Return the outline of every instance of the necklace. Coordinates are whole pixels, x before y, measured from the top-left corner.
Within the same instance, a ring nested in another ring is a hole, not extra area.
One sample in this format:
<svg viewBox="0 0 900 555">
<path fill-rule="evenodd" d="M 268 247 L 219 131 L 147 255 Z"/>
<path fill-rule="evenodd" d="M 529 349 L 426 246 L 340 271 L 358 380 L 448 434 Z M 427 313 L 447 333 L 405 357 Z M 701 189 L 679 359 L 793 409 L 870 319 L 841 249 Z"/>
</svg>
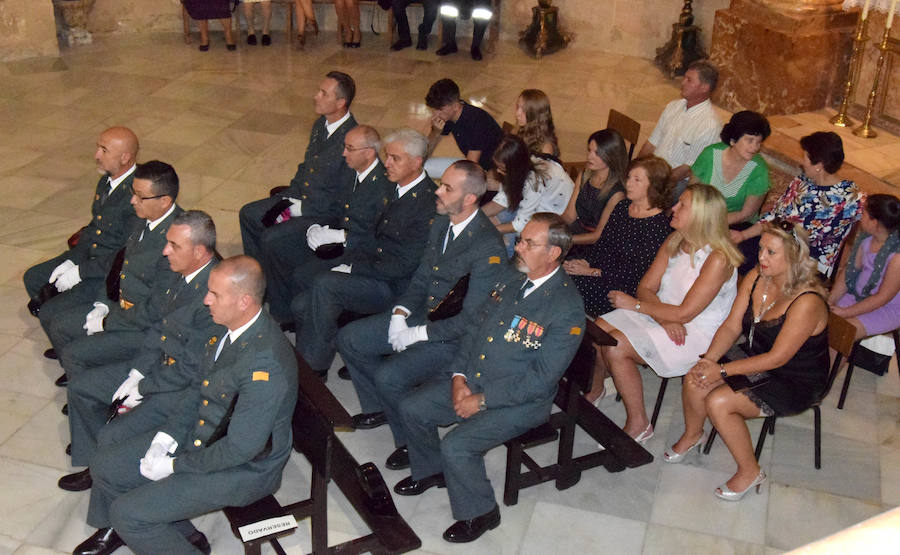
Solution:
<svg viewBox="0 0 900 555">
<path fill-rule="evenodd" d="M 765 314 L 776 304 L 778 297 L 777 295 L 770 304 L 766 305 L 768 289 L 771 279 L 767 277 L 761 300 L 761 311 L 754 315 L 752 325 L 751 323 L 748 339 L 748 348 L 752 348 L 755 328 Z"/>
</svg>

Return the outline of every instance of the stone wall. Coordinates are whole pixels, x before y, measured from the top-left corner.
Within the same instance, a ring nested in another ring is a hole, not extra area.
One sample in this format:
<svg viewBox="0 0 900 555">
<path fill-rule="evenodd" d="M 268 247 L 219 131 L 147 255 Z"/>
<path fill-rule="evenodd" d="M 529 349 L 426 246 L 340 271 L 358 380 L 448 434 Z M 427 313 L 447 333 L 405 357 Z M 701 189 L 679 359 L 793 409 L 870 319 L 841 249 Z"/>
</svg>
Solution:
<svg viewBox="0 0 900 555">
<path fill-rule="evenodd" d="M 56 56 L 59 52 L 52 4 L 50 0 L 0 0 L 0 62 L 38 56 Z"/>
<path fill-rule="evenodd" d="M 560 8 L 560 21 L 565 29 L 576 34 L 574 45 L 649 58 L 655 56 L 655 49 L 666 42 L 671 32 L 671 26 L 677 19 L 684 0 L 555 0 L 553 4 Z M 178 31 L 181 27 L 179 0 L 97 0 L 91 16 L 91 32 Z M 531 8 L 537 4 L 537 0 L 502 0 L 501 31 L 505 37 L 515 37 L 531 21 Z M 715 10 L 726 7 L 730 0 L 699 0 L 693 3 L 696 23 L 702 27 L 704 47 L 709 49 Z M 334 9 L 329 5 L 317 4 L 315 8 L 322 29 L 335 29 Z M 282 10 L 277 6 L 272 22 L 275 29 L 284 29 Z M 376 7 L 376 28 L 384 28 L 387 20 L 383 11 Z M 367 27 L 371 17 L 371 6 L 362 6 L 363 28 Z M 420 19 L 420 8 L 412 7 L 411 14 L 414 21 Z M 464 24 L 460 29 L 460 34 L 470 33 L 470 27 Z"/>
</svg>

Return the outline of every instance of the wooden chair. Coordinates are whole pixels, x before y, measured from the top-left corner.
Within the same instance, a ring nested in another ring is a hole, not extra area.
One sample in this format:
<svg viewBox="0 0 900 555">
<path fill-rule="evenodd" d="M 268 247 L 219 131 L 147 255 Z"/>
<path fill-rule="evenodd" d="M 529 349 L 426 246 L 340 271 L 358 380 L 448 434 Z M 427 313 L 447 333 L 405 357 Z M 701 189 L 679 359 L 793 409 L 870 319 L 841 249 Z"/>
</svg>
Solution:
<svg viewBox="0 0 900 555">
<path fill-rule="evenodd" d="M 586 165 L 586 161 L 581 161 L 577 162 L 563 162 L 563 167 L 566 171 L 574 183 L 580 174 L 585 170 Z"/>
<path fill-rule="evenodd" d="M 617 131 L 629 145 L 628 155 L 630 161 L 633 157 L 635 147 L 639 139 L 641 125 L 639 123 L 626 115 L 619 112 L 611 108 L 608 115 L 607 127 Z"/>
<path fill-rule="evenodd" d="M 507 442 L 507 458 L 504 493 L 504 505 L 516 505 L 520 489 L 555 479 L 557 490 L 567 489 L 579 482 L 582 471 L 598 466 L 603 466 L 612 473 L 649 463 L 653 460 L 652 456 L 583 397 L 584 393 L 590 390 L 596 353 L 595 345 L 613 345 L 616 341 L 588 319 L 582 342 L 560 382 L 555 403 L 562 411 L 551 415 L 547 422 Z M 573 458 L 574 437 L 576 426 L 581 427 L 606 449 Z M 529 448 L 557 440 L 559 440 L 556 463 L 542 467 L 524 451 Z M 522 472 L 523 464 L 527 470 Z"/>
<path fill-rule="evenodd" d="M 814 412 L 814 465 L 816 469 L 821 469 L 821 414 L 820 407 L 821 403 L 827 396 L 833 384 L 843 357 L 851 357 L 855 342 L 855 327 L 846 320 L 834 314 L 830 314 L 828 324 L 828 338 L 829 346 L 836 351 L 836 355 L 829 371 L 825 388 L 818 399 L 810 407 Z M 756 460 L 760 458 L 766 435 L 773 435 L 775 423 L 778 416 L 792 416 L 792 414 L 776 415 L 766 417 L 760 432 L 755 451 Z M 713 426 L 709 437 L 703 449 L 704 454 L 708 454 L 718 431 Z"/>
<path fill-rule="evenodd" d="M 506 134 L 511 134 L 513 133 L 515 129 L 515 125 L 507 121 L 504 121 L 501 127 L 503 133 Z"/>
</svg>

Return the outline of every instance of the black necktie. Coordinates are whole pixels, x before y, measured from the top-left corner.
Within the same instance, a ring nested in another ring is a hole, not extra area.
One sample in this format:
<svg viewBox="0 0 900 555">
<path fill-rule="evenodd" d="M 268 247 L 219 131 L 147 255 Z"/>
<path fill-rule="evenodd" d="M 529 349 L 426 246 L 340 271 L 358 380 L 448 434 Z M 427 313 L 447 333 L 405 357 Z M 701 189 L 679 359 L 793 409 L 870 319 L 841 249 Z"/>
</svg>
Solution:
<svg viewBox="0 0 900 555">
<path fill-rule="evenodd" d="M 454 239 L 455 237 L 452 224 L 451 224 L 448 231 L 442 252 L 442 253 L 446 252 L 447 248 Z"/>
<path fill-rule="evenodd" d="M 534 286 L 534 283 L 530 280 L 526 280 L 521 288 L 518 293 L 516 300 L 520 300 L 524 299 L 526 293 L 530 288 Z"/>
<path fill-rule="evenodd" d="M 105 204 L 105 203 L 111 195 L 112 193 L 112 183 L 109 177 L 106 186 L 107 184 L 107 189 L 105 193 L 106 194 L 101 195 L 100 202 L 101 202 L 101 206 Z"/>
</svg>

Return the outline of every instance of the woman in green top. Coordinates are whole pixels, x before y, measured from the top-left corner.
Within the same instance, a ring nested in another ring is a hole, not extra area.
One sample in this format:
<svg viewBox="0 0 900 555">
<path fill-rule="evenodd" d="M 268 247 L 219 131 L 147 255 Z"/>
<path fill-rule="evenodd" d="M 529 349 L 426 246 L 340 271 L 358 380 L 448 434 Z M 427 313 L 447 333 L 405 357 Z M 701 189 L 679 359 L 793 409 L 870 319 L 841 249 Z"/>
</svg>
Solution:
<svg viewBox="0 0 900 555">
<path fill-rule="evenodd" d="M 770 185 L 768 168 L 765 161 L 758 153 L 762 142 L 770 135 L 770 126 L 764 115 L 751 111 L 742 111 L 733 115 L 731 119 L 723 128 L 720 135 L 722 142 L 711 145 L 703 150 L 692 166 L 692 173 L 698 181 L 712 185 L 722 193 L 726 200 L 729 226 L 742 228 L 757 221 L 759 211 Z"/>
</svg>

